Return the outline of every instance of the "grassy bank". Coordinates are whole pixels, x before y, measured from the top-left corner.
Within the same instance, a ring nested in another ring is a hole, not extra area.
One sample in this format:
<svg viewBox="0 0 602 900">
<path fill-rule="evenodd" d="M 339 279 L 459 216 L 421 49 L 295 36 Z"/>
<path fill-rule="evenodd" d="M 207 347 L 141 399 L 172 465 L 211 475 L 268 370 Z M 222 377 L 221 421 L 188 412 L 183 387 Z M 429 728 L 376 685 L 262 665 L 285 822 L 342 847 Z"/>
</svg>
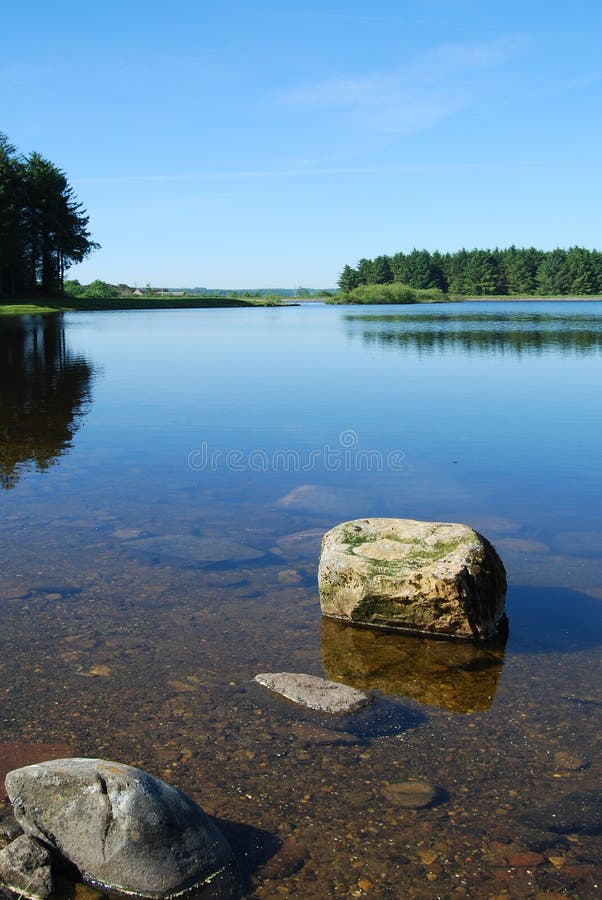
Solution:
<svg viewBox="0 0 602 900">
<path fill-rule="evenodd" d="M 58 311 L 58 307 L 52 307 L 35 303 L 24 303 L 20 304 L 16 304 L 0 305 L 0 315 L 10 315 L 45 314 Z"/>
<path fill-rule="evenodd" d="M 334 304 L 351 304 L 374 305 L 392 304 L 396 305 L 440 303 L 460 303 L 480 301 L 494 302 L 579 301 L 599 301 L 602 297 L 589 295 L 574 295 L 570 296 L 521 294 L 507 295 L 470 295 L 446 294 L 437 288 L 423 289 L 416 289 L 400 283 L 362 285 L 349 292 L 343 292 L 325 301 Z"/>
<path fill-rule="evenodd" d="M 166 297 L 147 299 L 143 298 L 102 300 L 94 299 L 64 297 L 55 299 L 50 298 L 30 299 L 15 303 L 0 304 L 0 315 L 46 314 L 56 312 L 123 310 L 197 309 L 235 308 L 279 305 L 271 300 L 250 300 L 203 297 L 199 298 L 174 298 Z"/>
<path fill-rule="evenodd" d="M 359 286 L 348 292 L 342 292 L 331 298 L 327 299 L 326 303 L 335 304 L 411 304 L 444 302 L 448 299 L 444 293 L 436 288 L 424 290 L 416 289 L 402 283 L 388 283 L 386 284 L 369 284 Z"/>
</svg>

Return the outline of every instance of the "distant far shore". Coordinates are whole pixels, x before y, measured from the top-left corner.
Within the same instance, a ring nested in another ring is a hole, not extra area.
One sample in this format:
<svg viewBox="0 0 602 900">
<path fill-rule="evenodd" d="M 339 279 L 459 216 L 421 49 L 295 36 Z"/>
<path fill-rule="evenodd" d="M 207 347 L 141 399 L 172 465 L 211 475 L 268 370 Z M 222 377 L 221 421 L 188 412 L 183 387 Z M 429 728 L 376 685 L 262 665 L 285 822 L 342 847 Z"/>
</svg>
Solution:
<svg viewBox="0 0 602 900">
<path fill-rule="evenodd" d="M 444 298 L 440 300 L 419 300 L 414 303 L 376 303 L 372 304 L 365 302 L 359 304 L 350 300 L 341 300 L 334 304 L 319 297 L 313 298 L 298 298 L 294 301 L 294 305 L 304 305 L 308 303 L 325 302 L 335 305 L 433 305 L 433 303 L 458 304 L 471 302 L 575 302 L 602 301 L 602 295 L 560 296 L 551 296 L 531 295 L 517 296 L 497 295 L 495 296 L 480 296 Z"/>
<path fill-rule="evenodd" d="M 48 314 L 57 312 L 143 310 L 186 309 L 243 308 L 265 307 L 277 305 L 271 300 L 252 299 L 254 300 L 218 297 L 186 298 L 176 298 L 164 297 L 158 298 L 109 299 L 105 300 L 67 297 L 61 298 L 45 298 L 25 299 L 19 302 L 2 303 L 0 298 L 0 315 Z"/>
<path fill-rule="evenodd" d="M 602 301 L 602 295 L 560 296 L 543 296 L 539 295 L 511 296 L 497 295 L 495 296 L 479 296 L 456 298 L 447 302 L 455 302 L 459 303 L 484 301 L 491 302 L 578 302 Z"/>
<path fill-rule="evenodd" d="M 62 298 L 38 298 L 3 304 L 0 299 L 0 316 L 15 315 L 37 315 L 63 312 L 96 311 L 125 311 L 129 310 L 146 311 L 178 309 L 258 308 L 263 307 L 284 307 L 304 305 L 324 301 L 324 297 L 305 297 L 273 299 L 242 299 L 206 296 L 201 298 L 171 298 L 165 297 L 148 299 L 142 298 L 104 300 L 66 297 Z M 445 298 L 439 301 L 435 300 L 414 301 L 411 305 L 432 305 L 435 301 L 447 304 L 461 304 L 471 302 L 601 302 L 602 296 L 544 296 L 538 295 L 510 296 L 499 295 Z M 340 298 L 335 305 L 408 305 L 404 303 L 353 302 Z"/>
</svg>

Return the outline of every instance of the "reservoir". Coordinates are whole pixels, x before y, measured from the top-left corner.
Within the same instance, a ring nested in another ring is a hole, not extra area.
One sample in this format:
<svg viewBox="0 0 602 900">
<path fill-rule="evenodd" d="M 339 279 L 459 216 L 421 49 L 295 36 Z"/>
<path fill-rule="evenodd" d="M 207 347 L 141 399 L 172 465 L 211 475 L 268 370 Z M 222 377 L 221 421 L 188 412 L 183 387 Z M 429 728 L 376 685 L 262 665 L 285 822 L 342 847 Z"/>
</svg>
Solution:
<svg viewBox="0 0 602 900">
<path fill-rule="evenodd" d="M 280 308 L 98 312 L 0 318 L 0 608 L 3 652 L 0 657 L 0 771 L 59 755 L 101 757 L 138 766 L 187 792 L 217 820 L 240 862 L 248 896 L 420 898 L 594 896 L 599 888 L 600 780 L 600 650 L 602 635 L 602 302 L 542 301 L 386 306 L 328 306 L 319 303 Z M 492 541 L 508 570 L 508 641 L 479 646 L 353 628 L 321 619 L 316 577 L 322 533 L 341 522 L 372 515 L 467 523 Z M 285 671 L 322 675 L 377 694 L 373 705 L 352 717 L 327 717 L 279 700 L 252 681 L 257 673 Z M 403 805 L 404 784 L 424 780 L 436 788 L 436 801 L 420 809 Z"/>
</svg>

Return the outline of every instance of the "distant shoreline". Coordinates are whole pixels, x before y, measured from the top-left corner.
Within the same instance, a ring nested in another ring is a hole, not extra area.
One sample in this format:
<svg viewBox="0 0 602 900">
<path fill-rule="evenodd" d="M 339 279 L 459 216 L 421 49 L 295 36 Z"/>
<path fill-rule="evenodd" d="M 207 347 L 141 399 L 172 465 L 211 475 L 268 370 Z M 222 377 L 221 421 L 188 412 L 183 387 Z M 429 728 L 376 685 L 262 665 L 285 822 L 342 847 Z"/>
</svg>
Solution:
<svg viewBox="0 0 602 900">
<path fill-rule="evenodd" d="M 50 314 L 59 312 L 148 310 L 183 309 L 248 308 L 275 306 L 273 301 L 252 300 L 229 298 L 164 298 L 147 300 L 138 298 L 130 300 L 117 299 L 103 300 L 64 297 L 66 298 L 38 298 L 3 304 L 0 300 L 0 315 Z"/>
<path fill-rule="evenodd" d="M 331 301 L 329 305 L 338 306 L 346 305 L 355 307 L 376 306 L 409 306 L 456 305 L 478 302 L 498 303 L 567 302 L 602 302 L 602 295 L 564 296 L 544 296 L 536 295 L 519 297 L 498 295 L 492 296 L 457 297 L 451 299 L 443 299 L 435 301 L 425 300 L 405 303 L 401 302 L 396 303 L 390 302 L 361 302 L 349 300 Z M 299 300 L 298 304 L 304 304 L 305 300 Z"/>
<path fill-rule="evenodd" d="M 0 316 L 21 315 L 38 315 L 68 312 L 120 311 L 154 311 L 174 309 L 267 308 L 283 308 L 325 302 L 323 298 L 317 297 L 284 298 L 277 302 L 258 299 L 204 298 L 163 298 L 156 300 L 93 300 L 65 298 L 57 299 L 40 299 L 4 304 L 0 303 Z M 440 301 L 446 305 L 461 304 L 472 302 L 504 303 L 539 302 L 602 302 L 602 295 L 568 296 L 497 296 L 461 297 Z M 416 305 L 430 306 L 434 303 L 426 301 L 411 304 L 397 303 L 358 303 L 339 301 L 328 305 L 368 306 L 373 305 L 399 306 Z"/>
<path fill-rule="evenodd" d="M 456 298 L 448 302 L 457 303 L 474 302 L 566 302 L 589 302 L 602 300 L 602 295 L 564 296 L 543 296 L 539 295 L 529 296 L 509 296 L 498 295 L 494 296 L 484 296 Z"/>
</svg>

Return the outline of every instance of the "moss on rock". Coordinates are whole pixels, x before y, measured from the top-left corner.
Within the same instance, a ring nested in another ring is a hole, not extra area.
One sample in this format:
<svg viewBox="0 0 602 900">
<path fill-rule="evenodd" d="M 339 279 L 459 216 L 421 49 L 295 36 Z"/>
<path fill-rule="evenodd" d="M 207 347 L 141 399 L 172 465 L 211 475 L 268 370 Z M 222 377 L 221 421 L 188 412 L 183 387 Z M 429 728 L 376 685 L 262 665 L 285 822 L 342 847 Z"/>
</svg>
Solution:
<svg viewBox="0 0 602 900">
<path fill-rule="evenodd" d="M 323 539 L 318 581 L 323 615 L 363 624 L 465 638 L 488 638 L 494 634 L 504 611 L 506 580 L 504 567 L 491 544 L 468 526 L 455 523 L 423 522 L 415 520 L 374 518 L 345 522 L 328 532 Z"/>
</svg>

